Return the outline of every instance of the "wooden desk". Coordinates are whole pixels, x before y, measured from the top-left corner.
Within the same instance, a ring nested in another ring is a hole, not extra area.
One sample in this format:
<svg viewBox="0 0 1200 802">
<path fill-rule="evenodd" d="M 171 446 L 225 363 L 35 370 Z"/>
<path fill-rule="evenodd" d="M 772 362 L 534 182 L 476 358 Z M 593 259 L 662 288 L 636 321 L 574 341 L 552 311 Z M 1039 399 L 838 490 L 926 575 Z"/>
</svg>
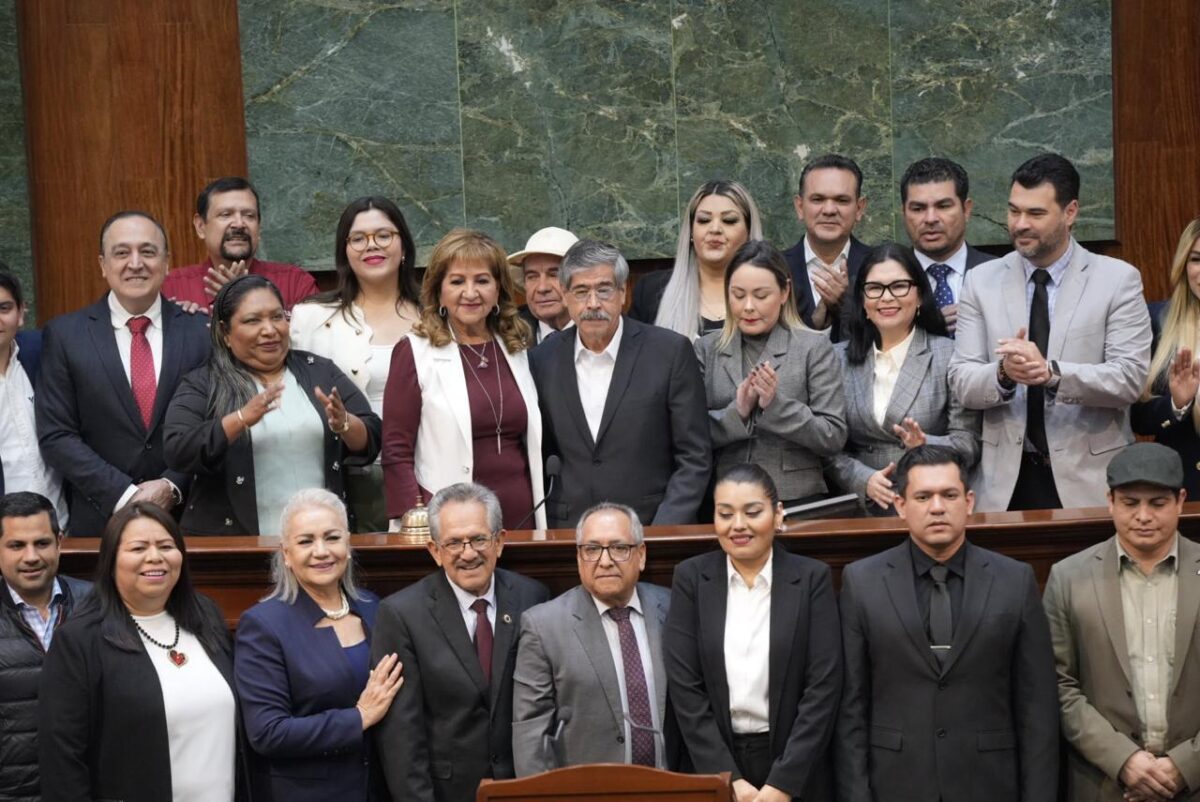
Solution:
<svg viewBox="0 0 1200 802">
<path fill-rule="evenodd" d="M 1031 564 L 1043 584 L 1053 563 L 1114 534 L 1106 508 L 979 514 L 972 517 L 969 534 L 973 542 Z M 279 546 L 277 537 L 196 537 L 188 539 L 189 564 L 195 586 L 218 601 L 232 627 L 243 612 L 267 591 L 270 554 Z M 907 532 L 898 519 L 842 519 L 793 523 L 781 537 L 790 550 L 825 561 L 833 570 L 836 582 L 844 565 L 899 543 Z M 556 595 L 578 584 L 573 530 L 516 531 L 507 535 L 500 565 L 544 582 Z M 352 540 L 363 584 L 383 597 L 413 582 L 436 568 L 425 547 L 405 544 L 397 535 L 374 534 L 353 536 Z M 719 547 L 711 525 L 648 528 L 646 532 L 648 557 L 643 579 L 669 587 L 676 562 Z M 69 537 L 64 545 L 60 570 L 71 576 L 90 577 L 94 569 L 98 539 Z M 1179 527 L 1185 535 L 1200 539 L 1200 502 L 1187 504 Z"/>
</svg>

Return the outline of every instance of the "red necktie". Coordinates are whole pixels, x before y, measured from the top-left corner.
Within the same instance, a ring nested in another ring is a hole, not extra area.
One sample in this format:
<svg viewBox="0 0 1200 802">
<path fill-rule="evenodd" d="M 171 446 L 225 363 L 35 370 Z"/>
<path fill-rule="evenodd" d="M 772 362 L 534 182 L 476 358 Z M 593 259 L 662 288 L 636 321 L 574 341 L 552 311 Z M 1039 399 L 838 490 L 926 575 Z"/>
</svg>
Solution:
<svg viewBox="0 0 1200 802">
<path fill-rule="evenodd" d="M 146 429 L 150 427 L 156 394 L 157 382 L 152 352 L 145 332 L 151 324 L 151 320 L 145 316 L 137 316 L 129 319 L 126 324 L 132 333 L 131 361 L 130 370 L 132 391 Z"/>
<path fill-rule="evenodd" d="M 493 648 L 493 631 L 487 615 L 488 600 L 479 598 L 470 607 L 476 614 L 475 646 L 485 679 L 490 685 L 491 675 L 491 667 Z"/>
</svg>

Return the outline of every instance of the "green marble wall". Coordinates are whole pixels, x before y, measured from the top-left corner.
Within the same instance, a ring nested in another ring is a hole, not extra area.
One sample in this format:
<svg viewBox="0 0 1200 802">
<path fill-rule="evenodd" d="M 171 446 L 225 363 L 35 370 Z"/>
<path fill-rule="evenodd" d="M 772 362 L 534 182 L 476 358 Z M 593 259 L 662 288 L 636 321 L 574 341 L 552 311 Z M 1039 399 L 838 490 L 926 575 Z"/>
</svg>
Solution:
<svg viewBox="0 0 1200 802">
<path fill-rule="evenodd" d="M 749 186 L 763 212 L 767 236 L 785 248 L 801 233 L 790 206 L 803 160 L 833 149 L 856 158 L 864 169 L 869 211 L 858 233 L 869 242 L 902 235 L 896 180 L 910 161 L 932 153 L 957 158 L 971 172 L 976 209 L 969 237 L 978 244 L 1006 242 L 1003 225 L 1009 175 L 1017 164 L 1042 149 L 1058 150 L 1074 160 L 1084 176 L 1080 238 L 1113 237 L 1110 0 L 836 0 L 392 0 L 240 0 L 249 165 L 265 201 L 265 249 L 269 256 L 317 267 L 332 264 L 334 224 L 345 201 L 366 192 L 390 195 L 402 206 L 423 249 L 456 224 L 482 227 L 515 251 L 535 228 L 554 223 L 617 242 L 632 259 L 673 254 L 680 210 L 697 185 L 711 177 L 735 177 Z"/>
<path fill-rule="evenodd" d="M 15 0 L 0 0 L 0 258 L 18 275 L 28 306 L 27 325 L 32 326 L 36 320 L 35 288 L 33 279 L 26 156 L 25 133 L 17 41 Z"/>
</svg>

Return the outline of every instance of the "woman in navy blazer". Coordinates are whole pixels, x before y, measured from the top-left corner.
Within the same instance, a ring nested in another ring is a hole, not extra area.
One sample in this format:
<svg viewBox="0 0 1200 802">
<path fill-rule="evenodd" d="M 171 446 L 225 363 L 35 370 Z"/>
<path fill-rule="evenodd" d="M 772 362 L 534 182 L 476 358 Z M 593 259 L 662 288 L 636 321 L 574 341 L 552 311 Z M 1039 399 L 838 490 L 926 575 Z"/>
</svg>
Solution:
<svg viewBox="0 0 1200 802">
<path fill-rule="evenodd" d="M 281 516 L 281 549 L 275 553 L 272 569 L 274 591 L 243 615 L 237 628 L 234 675 L 241 700 L 247 738 L 255 754 L 254 800 L 363 802 L 387 798 L 371 755 L 367 730 L 382 718 L 403 681 L 396 655 L 385 656 L 372 671 L 369 666 L 369 640 L 379 598 L 356 587 L 353 576 L 346 508 L 337 496 L 324 489 L 301 490 L 286 505 Z"/>
</svg>

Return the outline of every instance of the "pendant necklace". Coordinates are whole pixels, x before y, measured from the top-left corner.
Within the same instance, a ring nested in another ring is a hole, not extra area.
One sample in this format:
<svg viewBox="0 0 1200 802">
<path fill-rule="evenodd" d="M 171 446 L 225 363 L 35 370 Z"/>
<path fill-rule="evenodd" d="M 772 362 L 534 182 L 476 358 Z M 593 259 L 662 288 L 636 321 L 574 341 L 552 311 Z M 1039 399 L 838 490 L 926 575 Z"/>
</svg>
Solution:
<svg viewBox="0 0 1200 802">
<path fill-rule="evenodd" d="M 321 609 L 327 618 L 333 621 L 336 621 L 346 617 L 350 611 L 348 599 L 343 591 L 341 594 L 341 605 L 339 609 L 331 611 L 322 607 Z"/>
<path fill-rule="evenodd" d="M 500 377 L 500 369 L 498 364 L 496 372 L 499 400 L 499 412 L 484 384 L 476 372 L 475 367 L 471 365 L 471 361 L 464 356 L 465 363 L 484 394 L 491 410 L 496 424 L 495 433 L 496 431 L 497 454 L 501 454 L 501 444 L 502 422 L 504 406 L 503 389 Z M 482 356 L 468 345 L 472 353 L 481 358 L 480 368 L 486 367 L 488 363 L 486 357 L 487 343 L 483 345 L 484 352 Z"/>
<path fill-rule="evenodd" d="M 150 643 L 158 647 L 168 651 L 168 656 L 171 662 L 177 667 L 181 667 L 186 663 L 188 658 L 184 652 L 177 650 L 181 632 L 178 621 L 174 621 L 175 627 L 175 634 L 174 641 L 170 644 L 164 644 L 154 639 L 139 623 L 135 621 L 135 626 L 144 639 Z"/>
<path fill-rule="evenodd" d="M 462 345 L 464 345 L 480 360 L 478 366 L 480 368 L 488 368 L 489 362 L 487 355 L 487 343 L 482 344 L 480 351 L 476 351 L 474 347 L 471 344 L 463 342 Z"/>
</svg>

